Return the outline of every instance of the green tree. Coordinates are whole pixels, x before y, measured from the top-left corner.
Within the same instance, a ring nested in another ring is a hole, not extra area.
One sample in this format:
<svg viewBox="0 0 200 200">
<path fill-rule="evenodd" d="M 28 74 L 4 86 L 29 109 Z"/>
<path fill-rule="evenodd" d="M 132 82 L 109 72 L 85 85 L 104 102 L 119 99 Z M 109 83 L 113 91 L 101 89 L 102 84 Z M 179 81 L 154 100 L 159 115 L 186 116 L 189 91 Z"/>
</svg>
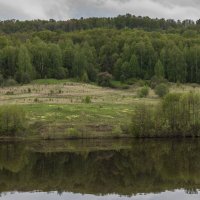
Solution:
<svg viewBox="0 0 200 200">
<path fill-rule="evenodd" d="M 84 52 L 78 44 L 75 49 L 74 60 L 73 67 L 72 71 L 73 69 L 73 76 L 79 79 L 83 76 L 84 72 L 86 72 L 88 62 L 87 61 L 86 54 L 85 56 Z"/>
<path fill-rule="evenodd" d="M 14 77 L 15 74 L 17 69 L 17 62 L 18 52 L 16 47 L 11 46 L 7 46 L 1 50 L 0 53 L 0 69 L 5 78 Z"/>
<path fill-rule="evenodd" d="M 48 47 L 49 51 L 48 52 L 48 77 L 53 78 L 58 78 L 61 76 L 57 77 L 56 76 L 58 70 L 61 71 L 61 69 L 63 66 L 62 57 L 62 53 L 60 47 L 56 44 L 49 44 Z"/>
<path fill-rule="evenodd" d="M 49 62 L 48 55 L 48 45 L 44 42 L 42 41 L 38 38 L 34 38 L 32 42 L 32 45 L 29 47 L 32 55 L 33 63 L 34 66 L 36 70 L 37 74 L 37 78 L 43 78 L 47 77 L 48 71 L 48 66 Z"/>
<path fill-rule="evenodd" d="M 123 62 L 123 61 L 120 57 L 116 62 L 114 66 L 114 76 L 116 80 L 120 80 L 121 74 L 121 69 Z"/>
<path fill-rule="evenodd" d="M 17 62 L 18 66 L 17 75 L 16 74 L 17 78 L 17 81 L 23 83 L 27 83 L 31 81 L 34 77 L 35 71 L 34 73 L 34 69 L 32 65 L 29 53 L 25 45 L 21 45 L 19 50 L 18 59 L 18 64 Z"/>
<path fill-rule="evenodd" d="M 130 62 L 130 67 L 133 69 L 131 70 L 133 74 L 131 75 L 137 78 L 139 78 L 140 74 L 140 72 L 138 60 L 135 54 L 134 53 L 131 57 Z"/>
<path fill-rule="evenodd" d="M 73 69 L 74 57 L 74 45 L 72 41 L 70 40 L 71 41 L 67 41 L 63 44 L 61 44 L 61 48 L 63 46 L 62 52 L 63 60 L 63 67 L 68 70 L 69 74 L 69 76 L 73 76 L 72 67 Z"/>
<path fill-rule="evenodd" d="M 185 82 L 186 80 L 186 69 L 187 67 L 186 60 L 185 60 L 183 52 L 176 46 L 172 46 L 174 47 L 169 51 L 169 60 L 167 68 L 168 77 L 169 81 L 170 81 L 177 82 L 175 81 Z"/>
<path fill-rule="evenodd" d="M 131 78 L 133 75 L 133 69 L 130 65 L 129 62 L 124 62 L 121 67 L 121 71 L 120 80 L 123 82 L 129 78 Z"/>
<path fill-rule="evenodd" d="M 97 64 L 97 57 L 95 48 L 90 46 L 88 43 L 89 42 L 85 42 L 82 47 L 82 50 L 85 57 L 85 71 L 82 76 L 84 75 L 85 77 L 88 76 L 88 80 L 93 81 L 95 82 L 97 77 L 98 72 L 99 70 Z"/>
<path fill-rule="evenodd" d="M 158 60 L 155 66 L 154 72 L 155 70 L 155 76 L 158 78 L 164 78 L 164 67 L 160 60 Z"/>
<path fill-rule="evenodd" d="M 187 67 L 187 82 L 193 82 L 200 83 L 200 46 L 196 45 L 195 46 L 189 47 L 184 49 L 184 54 L 186 59 Z"/>
</svg>

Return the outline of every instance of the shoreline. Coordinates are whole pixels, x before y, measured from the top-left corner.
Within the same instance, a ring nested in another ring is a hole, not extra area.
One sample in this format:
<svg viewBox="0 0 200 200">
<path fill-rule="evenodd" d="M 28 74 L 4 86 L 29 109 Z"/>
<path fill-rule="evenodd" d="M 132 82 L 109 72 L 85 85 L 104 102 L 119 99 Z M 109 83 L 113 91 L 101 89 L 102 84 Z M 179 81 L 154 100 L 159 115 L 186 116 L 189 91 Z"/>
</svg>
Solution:
<svg viewBox="0 0 200 200">
<path fill-rule="evenodd" d="M 180 136 L 162 137 L 135 137 L 132 135 L 122 135 L 120 136 L 107 136 L 81 137 L 57 137 L 51 138 L 35 137 L 0 137 L 0 142 L 7 142 L 17 141 L 21 142 L 25 141 L 81 141 L 100 140 L 105 141 L 114 140 L 114 141 L 121 140 L 130 140 L 128 139 L 139 141 L 144 140 L 142 141 L 161 140 L 176 140 L 195 139 L 200 139 L 200 137 L 198 136 L 186 136 L 184 137 Z"/>
</svg>

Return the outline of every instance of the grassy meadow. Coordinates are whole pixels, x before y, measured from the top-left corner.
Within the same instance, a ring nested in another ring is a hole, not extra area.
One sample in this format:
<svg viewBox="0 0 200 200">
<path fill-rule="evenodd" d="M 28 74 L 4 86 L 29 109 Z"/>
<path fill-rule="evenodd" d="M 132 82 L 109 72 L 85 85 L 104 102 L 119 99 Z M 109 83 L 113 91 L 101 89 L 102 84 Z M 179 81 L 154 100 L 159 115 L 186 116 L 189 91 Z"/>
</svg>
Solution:
<svg viewBox="0 0 200 200">
<path fill-rule="evenodd" d="M 153 90 L 149 90 L 149 95 L 145 98 L 138 98 L 138 91 L 142 87 L 138 84 L 135 84 L 128 87 L 128 89 L 116 89 L 99 87 L 93 84 L 78 83 L 72 80 L 60 80 L 48 79 L 46 80 L 38 80 L 27 85 L 6 87 L 0 88 L 0 105 L 18 105 L 24 109 L 28 121 L 29 127 L 26 135 L 30 138 L 41 138 L 45 139 L 66 138 L 79 138 L 122 137 L 129 137 L 129 135 L 122 134 L 121 127 L 126 128 L 130 122 L 136 105 L 140 103 L 144 103 L 147 105 L 157 104 L 160 100 Z M 200 92 L 200 87 L 197 85 L 192 85 L 170 84 L 170 92 L 179 92 L 181 93 L 191 91 Z"/>
</svg>

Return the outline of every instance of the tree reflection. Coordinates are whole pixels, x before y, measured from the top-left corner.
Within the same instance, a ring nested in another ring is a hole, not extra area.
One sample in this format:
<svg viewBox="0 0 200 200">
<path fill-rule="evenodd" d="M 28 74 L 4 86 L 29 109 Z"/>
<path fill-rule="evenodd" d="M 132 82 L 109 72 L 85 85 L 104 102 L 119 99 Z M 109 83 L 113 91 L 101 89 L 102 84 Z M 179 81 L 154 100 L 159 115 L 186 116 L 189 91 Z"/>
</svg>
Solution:
<svg viewBox="0 0 200 200">
<path fill-rule="evenodd" d="M 147 140 L 149 141 L 136 140 L 131 143 L 126 145 L 132 148 L 120 148 L 117 150 L 112 149 L 98 150 L 98 148 L 92 151 L 88 151 L 88 145 L 84 148 L 85 152 L 73 151 L 59 151 L 53 152 L 53 148 L 48 152 L 38 150 L 34 144 L 28 143 L 0 143 L 0 192 L 13 191 L 57 191 L 61 194 L 63 192 L 72 192 L 92 194 L 101 194 L 116 193 L 122 195 L 129 195 L 141 193 L 156 193 L 168 190 L 172 190 L 184 188 L 188 194 L 195 194 L 200 187 L 200 172 L 199 168 L 200 164 L 200 144 L 198 140 Z M 48 143 L 44 144 L 48 147 Z"/>
</svg>

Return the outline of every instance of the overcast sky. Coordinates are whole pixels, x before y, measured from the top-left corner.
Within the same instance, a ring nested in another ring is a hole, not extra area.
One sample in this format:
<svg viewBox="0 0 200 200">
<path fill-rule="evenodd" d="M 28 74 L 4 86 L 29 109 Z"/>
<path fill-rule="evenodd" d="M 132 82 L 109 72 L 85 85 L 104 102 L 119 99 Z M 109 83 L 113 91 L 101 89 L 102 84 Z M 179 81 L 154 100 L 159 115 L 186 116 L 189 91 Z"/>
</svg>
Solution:
<svg viewBox="0 0 200 200">
<path fill-rule="evenodd" d="M 191 19 L 196 20 L 200 18 L 200 0 L 0 0 L 0 20 L 11 19 L 19 19 L 23 20 L 30 19 L 52 19 L 63 20 L 73 18 L 87 17 L 116 16 L 119 14 L 123 14 L 130 13 L 136 15 L 147 16 L 155 18 L 158 17 L 158 18 L 183 19 Z"/>
</svg>

